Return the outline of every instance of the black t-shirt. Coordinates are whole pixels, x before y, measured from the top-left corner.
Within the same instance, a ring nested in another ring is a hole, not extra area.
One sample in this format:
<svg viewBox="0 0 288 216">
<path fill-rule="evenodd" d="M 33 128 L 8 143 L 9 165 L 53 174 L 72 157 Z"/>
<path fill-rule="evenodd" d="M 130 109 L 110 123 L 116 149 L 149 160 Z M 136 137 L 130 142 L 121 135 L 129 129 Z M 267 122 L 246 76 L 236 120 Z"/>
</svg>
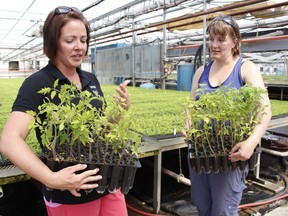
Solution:
<svg viewBox="0 0 288 216">
<path fill-rule="evenodd" d="M 18 111 L 25 112 L 31 110 L 38 112 L 38 106 L 42 104 L 44 99 L 45 95 L 38 93 L 38 91 L 45 87 L 49 87 L 53 88 L 54 82 L 59 78 L 59 86 L 65 84 L 72 84 L 59 70 L 53 63 L 49 62 L 46 66 L 37 72 L 25 79 L 22 85 L 19 90 L 18 94 L 12 108 L 12 111 Z M 72 195 L 69 191 L 51 190 L 47 190 L 45 186 L 42 187 L 42 192 L 48 202 L 51 200 L 56 203 L 69 204 L 78 204 L 88 202 L 102 197 L 109 193 L 105 191 L 103 194 L 99 194 L 94 190 L 90 193 L 86 194 L 85 191 L 81 191 L 81 197 L 76 197 Z M 100 83 L 94 74 L 84 71 L 77 67 L 77 72 L 79 75 L 82 86 L 82 90 L 88 90 L 96 95 L 103 96 L 103 93 L 100 87 Z M 98 108 L 100 108 L 103 106 L 102 102 L 97 100 L 93 105 Z M 42 147 L 41 141 L 40 134 L 39 130 L 36 130 L 36 135 L 38 140 Z"/>
</svg>

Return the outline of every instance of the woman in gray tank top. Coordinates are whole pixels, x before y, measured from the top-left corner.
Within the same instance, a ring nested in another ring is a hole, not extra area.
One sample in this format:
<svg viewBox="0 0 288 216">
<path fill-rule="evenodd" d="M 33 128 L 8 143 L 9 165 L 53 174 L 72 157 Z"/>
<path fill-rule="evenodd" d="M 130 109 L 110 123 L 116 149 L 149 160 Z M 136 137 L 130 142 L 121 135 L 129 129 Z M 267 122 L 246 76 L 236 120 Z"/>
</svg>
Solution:
<svg viewBox="0 0 288 216">
<path fill-rule="evenodd" d="M 192 100 L 196 100 L 202 96 L 196 95 L 196 91 L 200 86 L 200 84 L 205 84 L 205 92 L 211 92 L 223 85 L 228 85 L 238 89 L 247 83 L 265 89 L 264 83 L 260 73 L 255 64 L 249 60 L 244 61 L 240 56 L 240 51 L 241 37 L 238 24 L 229 16 L 219 16 L 214 19 L 207 28 L 207 32 L 209 36 L 208 45 L 212 61 L 205 66 L 201 66 L 196 72 L 194 76 L 190 95 Z M 244 182 L 248 173 L 248 169 L 240 170 L 238 167 L 235 171 L 221 172 L 216 173 L 214 172 L 197 174 L 191 167 L 189 162 L 191 185 L 191 194 L 192 200 L 197 207 L 200 216 L 233 216 L 238 215 L 238 206 L 241 200 L 243 191 L 246 187 Z M 261 123 L 256 125 L 252 133 L 248 139 L 235 145 L 230 152 L 229 158 L 232 162 L 237 161 L 243 161 L 249 159 L 253 153 L 261 138 L 268 126 L 271 118 L 271 105 L 267 94 L 263 95 L 262 104 L 265 110 L 266 114 L 261 117 Z"/>
</svg>

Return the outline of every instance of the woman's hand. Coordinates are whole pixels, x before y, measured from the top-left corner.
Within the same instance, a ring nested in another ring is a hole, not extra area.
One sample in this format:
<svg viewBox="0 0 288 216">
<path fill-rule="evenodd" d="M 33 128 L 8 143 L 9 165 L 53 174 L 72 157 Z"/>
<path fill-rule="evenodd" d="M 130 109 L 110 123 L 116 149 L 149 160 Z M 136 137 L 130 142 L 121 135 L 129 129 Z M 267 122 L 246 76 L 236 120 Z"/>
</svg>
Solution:
<svg viewBox="0 0 288 216">
<path fill-rule="evenodd" d="M 116 88 L 116 90 L 118 94 L 118 96 L 116 95 L 112 96 L 114 97 L 114 101 L 119 104 L 123 109 L 128 110 L 130 107 L 131 103 L 129 94 L 126 88 L 127 86 L 130 82 L 130 80 L 125 80 L 124 82 L 119 85 L 120 86 Z"/>
<path fill-rule="evenodd" d="M 185 130 L 183 130 L 185 129 L 181 130 L 181 134 L 184 138 L 185 136 L 185 142 L 188 143 L 188 132 L 191 128 L 191 124 L 190 117 L 189 119 L 190 114 L 189 110 L 187 110 L 185 111 L 186 121 Z"/>
<path fill-rule="evenodd" d="M 252 155 L 254 151 L 255 145 L 251 144 L 252 143 L 247 140 L 244 141 L 239 143 L 238 143 L 231 149 L 230 153 L 229 158 L 232 162 L 239 161 L 244 161 L 249 159 Z"/>
<path fill-rule="evenodd" d="M 185 137 L 186 139 L 187 137 L 187 131 L 183 129 L 182 131 L 181 129 L 181 136 Z"/>
<path fill-rule="evenodd" d="M 97 174 L 99 170 L 98 168 L 91 170 L 84 171 L 87 167 L 87 165 L 83 164 L 78 164 L 76 165 L 67 167 L 59 171 L 54 173 L 54 179 L 55 179 L 50 185 L 46 184 L 47 187 L 53 189 L 65 190 L 69 190 L 71 194 L 77 197 L 80 197 L 81 195 L 79 192 L 80 189 L 88 190 L 97 188 L 99 186 L 96 182 L 103 178 L 102 177 L 101 175 L 95 175 Z M 81 172 L 78 175 L 77 172 Z"/>
</svg>

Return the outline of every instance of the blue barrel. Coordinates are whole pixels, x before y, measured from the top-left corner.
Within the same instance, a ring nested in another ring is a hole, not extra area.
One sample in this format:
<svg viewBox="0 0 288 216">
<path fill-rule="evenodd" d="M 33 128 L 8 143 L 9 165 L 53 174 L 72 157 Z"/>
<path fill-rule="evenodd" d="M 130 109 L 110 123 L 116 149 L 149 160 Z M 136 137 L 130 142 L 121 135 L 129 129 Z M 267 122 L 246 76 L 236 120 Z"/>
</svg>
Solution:
<svg viewBox="0 0 288 216">
<path fill-rule="evenodd" d="M 126 77 L 116 77 L 116 85 L 119 85 L 126 80 Z"/>
<path fill-rule="evenodd" d="M 177 67 L 177 90 L 182 91 L 191 91 L 192 81 L 192 77 L 193 79 L 194 73 L 193 64 L 189 63 L 179 63 Z"/>
</svg>

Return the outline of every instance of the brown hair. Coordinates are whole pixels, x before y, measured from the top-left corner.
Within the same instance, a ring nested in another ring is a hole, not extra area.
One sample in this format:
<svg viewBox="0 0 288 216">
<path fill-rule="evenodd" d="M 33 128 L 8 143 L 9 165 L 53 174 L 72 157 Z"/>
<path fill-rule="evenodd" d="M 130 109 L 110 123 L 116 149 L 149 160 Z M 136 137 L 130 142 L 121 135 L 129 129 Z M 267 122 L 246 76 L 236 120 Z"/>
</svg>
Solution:
<svg viewBox="0 0 288 216">
<path fill-rule="evenodd" d="M 66 25 L 71 19 L 79 20 L 82 21 L 85 26 L 87 35 L 87 41 L 86 39 L 87 49 L 85 55 L 87 55 L 88 51 L 89 44 L 90 38 L 90 27 L 89 23 L 83 15 L 82 13 L 78 13 L 77 11 L 71 10 L 67 13 L 57 13 L 55 8 L 55 10 L 51 11 L 47 17 L 44 24 L 43 29 L 43 34 L 44 52 L 49 59 L 53 62 L 55 60 L 58 48 L 58 43 L 60 36 L 61 30 L 65 24 Z"/>
<path fill-rule="evenodd" d="M 224 39 L 228 35 L 232 37 L 235 43 L 235 45 L 233 49 L 232 50 L 232 54 L 235 58 L 235 56 L 239 56 L 241 52 L 241 36 L 239 28 L 239 25 L 229 16 L 220 16 L 218 17 L 217 17 L 213 20 L 211 22 L 207 28 L 207 32 L 210 36 L 211 33 L 221 35 Z"/>
</svg>

